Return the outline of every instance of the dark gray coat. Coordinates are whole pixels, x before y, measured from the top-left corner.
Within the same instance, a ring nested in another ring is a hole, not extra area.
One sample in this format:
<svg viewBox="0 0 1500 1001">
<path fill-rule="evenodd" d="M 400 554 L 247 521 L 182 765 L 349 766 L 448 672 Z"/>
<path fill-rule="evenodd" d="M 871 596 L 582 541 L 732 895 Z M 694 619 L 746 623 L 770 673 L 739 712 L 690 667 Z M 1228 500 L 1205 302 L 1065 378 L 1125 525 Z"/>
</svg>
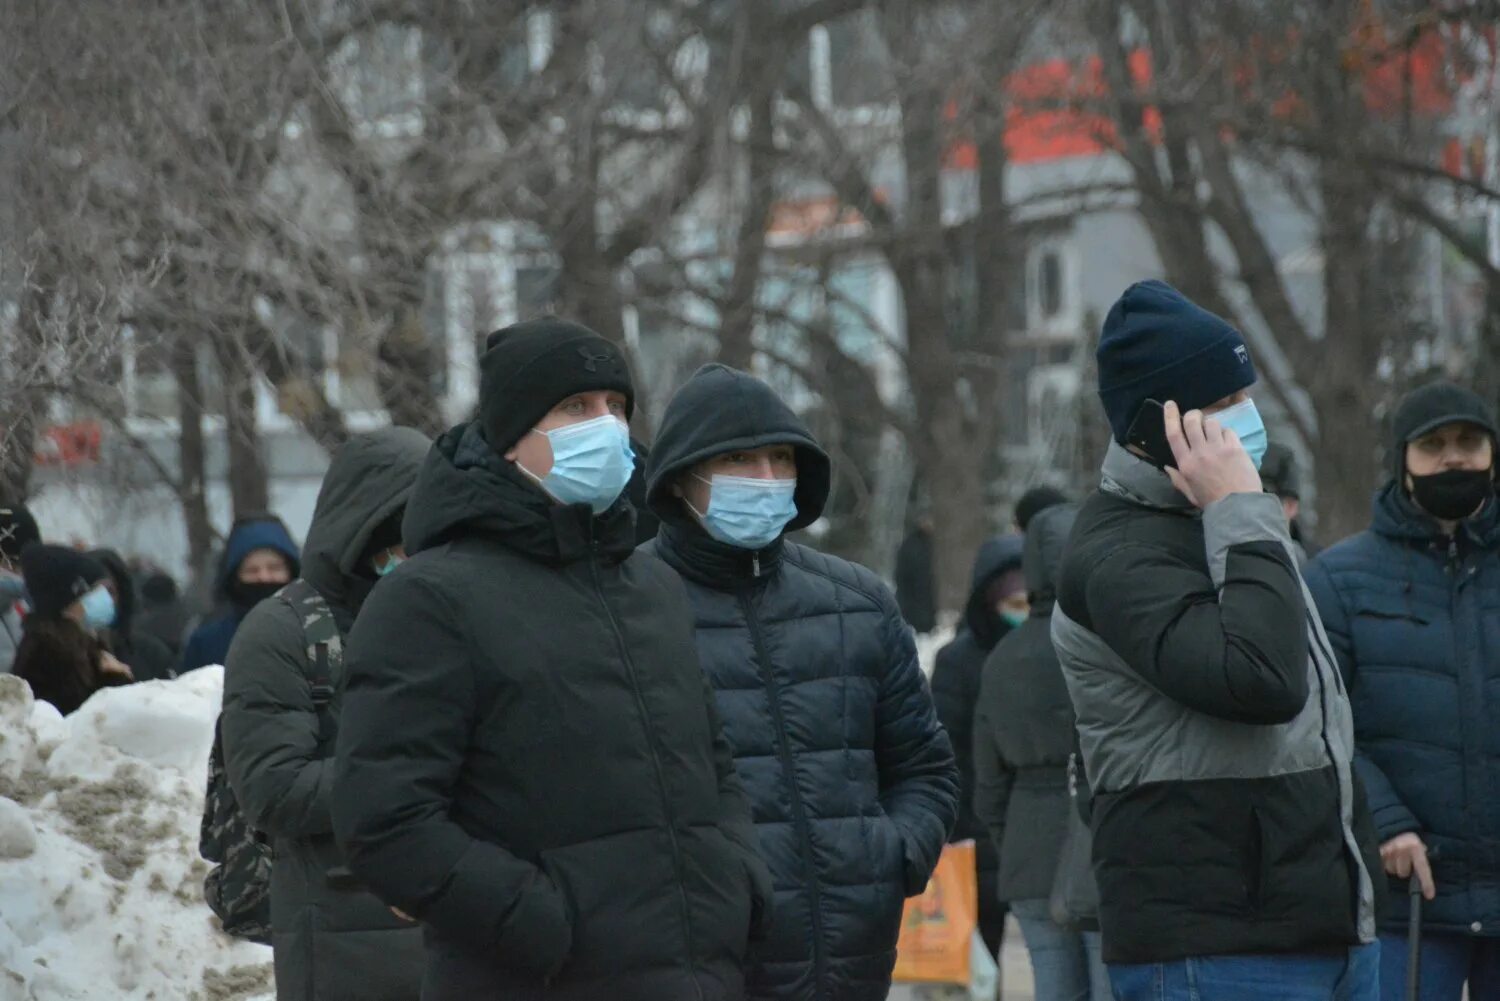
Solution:
<svg viewBox="0 0 1500 1001">
<path fill-rule="evenodd" d="M 334 840 L 329 804 L 333 774 L 331 734 L 321 738 L 307 673 L 307 641 L 296 611 L 280 599 L 257 604 L 241 625 L 227 657 L 222 721 L 227 772 L 248 822 L 271 837 L 275 855 L 272 873 L 272 919 L 278 1001 L 416 1001 L 423 967 L 421 932 L 395 917 L 382 903 L 352 880 Z M 430 442 L 414 429 L 392 428 L 355 438 L 338 451 L 325 478 L 307 540 L 303 576 L 327 601 L 345 634 L 374 583 L 369 571 L 358 564 L 373 530 L 405 505 Z M 337 718 L 337 696 L 330 711 Z"/>
</svg>

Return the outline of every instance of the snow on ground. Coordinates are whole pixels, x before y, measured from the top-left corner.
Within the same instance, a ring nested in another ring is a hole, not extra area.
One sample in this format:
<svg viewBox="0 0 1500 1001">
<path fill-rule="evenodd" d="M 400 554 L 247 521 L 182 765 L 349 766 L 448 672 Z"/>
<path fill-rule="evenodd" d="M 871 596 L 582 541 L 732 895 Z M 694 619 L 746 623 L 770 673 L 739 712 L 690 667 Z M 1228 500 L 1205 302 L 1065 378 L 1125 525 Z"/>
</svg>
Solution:
<svg viewBox="0 0 1500 1001">
<path fill-rule="evenodd" d="M 206 668 L 176 680 L 104 689 L 67 720 L 46 703 L 34 703 L 26 682 L 0 674 L 0 1001 L 268 1001 L 273 996 L 270 949 L 224 936 L 201 894 L 207 867 L 196 852 L 208 753 L 221 696 L 222 668 Z"/>
</svg>

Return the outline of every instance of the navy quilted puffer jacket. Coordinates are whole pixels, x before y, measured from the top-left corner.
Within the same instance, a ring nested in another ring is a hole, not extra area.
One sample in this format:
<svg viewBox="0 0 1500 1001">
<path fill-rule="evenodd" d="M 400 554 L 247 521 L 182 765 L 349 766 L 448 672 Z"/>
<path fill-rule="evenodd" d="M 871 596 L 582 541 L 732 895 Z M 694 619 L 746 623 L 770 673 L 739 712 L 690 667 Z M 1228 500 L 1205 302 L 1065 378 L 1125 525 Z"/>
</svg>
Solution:
<svg viewBox="0 0 1500 1001">
<path fill-rule="evenodd" d="M 1500 505 L 1493 501 L 1451 540 L 1392 483 L 1376 496 L 1373 527 L 1324 551 L 1307 569 L 1306 577 L 1349 687 L 1356 733 L 1358 766 L 1381 842 L 1402 833 L 1417 832 L 1437 855 L 1433 863 L 1439 898 L 1425 908 L 1424 925 L 1429 930 L 1500 936 Z M 1388 930 L 1406 930 L 1404 892 L 1383 923 Z"/>
<path fill-rule="evenodd" d="M 799 420 L 762 382 L 718 365 L 696 374 L 669 404 L 652 450 L 648 497 L 664 523 L 659 537 L 647 546 L 682 575 L 696 620 L 699 657 L 716 693 L 716 704 L 753 812 L 761 850 L 776 881 L 772 938 L 757 948 L 746 986 L 751 998 L 847 1001 L 887 997 L 903 900 L 924 888 L 957 814 L 958 777 L 949 740 L 938 722 L 910 632 L 885 584 L 863 567 L 781 540 L 756 553 L 710 540 L 670 490 L 678 475 L 708 457 L 741 448 L 790 443 L 798 449 L 798 515 L 791 528 L 808 524 L 820 515 L 829 488 L 828 459 Z"/>
</svg>

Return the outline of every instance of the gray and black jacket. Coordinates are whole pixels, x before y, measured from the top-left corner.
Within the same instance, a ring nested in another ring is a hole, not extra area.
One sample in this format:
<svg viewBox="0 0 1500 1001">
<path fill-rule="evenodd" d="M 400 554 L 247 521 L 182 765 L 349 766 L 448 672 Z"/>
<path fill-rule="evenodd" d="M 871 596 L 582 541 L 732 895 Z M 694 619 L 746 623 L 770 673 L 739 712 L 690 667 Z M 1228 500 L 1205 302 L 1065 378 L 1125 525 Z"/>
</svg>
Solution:
<svg viewBox="0 0 1500 1001">
<path fill-rule="evenodd" d="M 1159 470 L 1112 445 L 1101 486 L 1080 511 L 1064 564 L 1051 631 L 1073 702 L 1089 782 L 1093 789 L 1094 865 L 1100 888 L 1105 960 L 1112 963 L 1163 962 L 1193 956 L 1307 951 L 1373 942 L 1379 860 L 1368 812 L 1352 772 L 1353 732 L 1347 693 L 1298 571 L 1280 504 L 1269 494 L 1235 494 L 1198 513 Z"/>
<path fill-rule="evenodd" d="M 222 726 L 227 774 L 247 821 L 270 838 L 274 853 L 271 882 L 271 920 L 278 1001 L 416 1001 L 424 962 L 420 928 L 402 920 L 352 878 L 334 838 L 331 812 L 335 720 L 342 700 L 336 695 L 331 706 L 320 710 L 309 680 L 314 674 L 302 614 L 293 602 L 276 598 L 256 604 L 238 629 L 226 660 Z M 338 451 L 324 480 L 307 539 L 302 577 L 324 600 L 344 635 L 375 585 L 372 571 L 362 565 L 372 532 L 405 506 L 430 443 L 410 428 L 388 428 L 353 439 Z M 333 656 L 331 686 L 340 687 L 339 657 Z"/>
</svg>

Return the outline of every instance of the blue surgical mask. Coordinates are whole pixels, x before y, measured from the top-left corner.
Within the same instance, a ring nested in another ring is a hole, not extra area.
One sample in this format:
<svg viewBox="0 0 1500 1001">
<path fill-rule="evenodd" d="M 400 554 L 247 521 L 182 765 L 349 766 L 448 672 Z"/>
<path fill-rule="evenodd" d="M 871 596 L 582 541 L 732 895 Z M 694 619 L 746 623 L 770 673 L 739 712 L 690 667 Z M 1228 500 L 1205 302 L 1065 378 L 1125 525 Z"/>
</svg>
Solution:
<svg viewBox="0 0 1500 1001">
<path fill-rule="evenodd" d="M 749 550 L 764 549 L 777 539 L 797 513 L 795 498 L 797 479 L 765 479 L 715 475 L 708 482 L 695 474 L 695 478 L 710 485 L 710 501 L 706 512 L 699 512 L 688 505 L 710 536 L 724 543 Z"/>
<path fill-rule="evenodd" d="M 1245 449 L 1256 469 L 1259 470 L 1268 447 L 1268 435 L 1260 415 L 1253 401 L 1248 399 L 1211 416 L 1223 427 L 1234 432 Z"/>
<path fill-rule="evenodd" d="M 1029 618 L 1029 612 L 1025 612 L 1011 609 L 1005 609 L 1000 612 L 1000 617 L 1011 629 L 1018 628 L 1026 622 Z"/>
<path fill-rule="evenodd" d="M 12 604 L 23 599 L 26 593 L 23 577 L 4 571 L 0 571 L 0 604 Z"/>
<path fill-rule="evenodd" d="M 404 562 L 404 558 L 394 554 L 389 554 L 385 563 L 376 568 L 375 572 L 378 578 L 383 578 L 389 575 L 393 572 Z"/>
<path fill-rule="evenodd" d="M 98 630 L 114 625 L 116 618 L 116 606 L 113 596 L 104 586 L 100 585 L 87 593 L 81 600 L 84 616 L 84 623 L 89 629 Z"/>
<path fill-rule="evenodd" d="M 553 454 L 553 465 L 546 477 L 537 477 L 518 463 L 517 467 L 560 504 L 588 504 L 595 514 L 601 514 L 614 504 L 626 487 L 634 471 L 634 454 L 630 444 L 628 427 L 614 416 L 604 416 L 547 432 L 535 431 L 549 439 Z"/>
</svg>

